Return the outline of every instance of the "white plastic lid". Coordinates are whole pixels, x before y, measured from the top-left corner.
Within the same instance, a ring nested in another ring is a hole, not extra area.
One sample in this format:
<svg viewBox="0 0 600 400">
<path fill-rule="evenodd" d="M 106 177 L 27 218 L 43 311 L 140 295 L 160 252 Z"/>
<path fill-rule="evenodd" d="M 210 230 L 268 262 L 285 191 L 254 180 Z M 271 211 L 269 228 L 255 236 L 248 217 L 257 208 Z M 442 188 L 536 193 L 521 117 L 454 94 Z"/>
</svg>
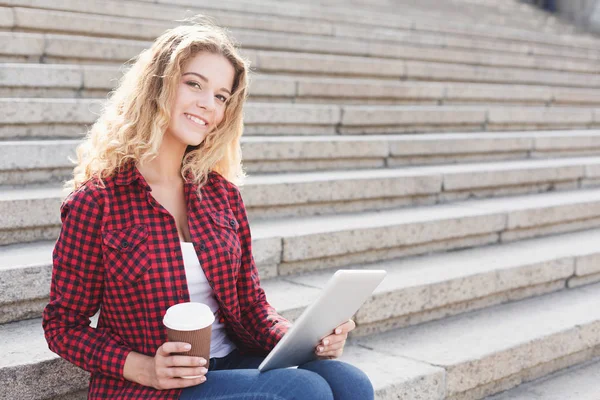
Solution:
<svg viewBox="0 0 600 400">
<path fill-rule="evenodd" d="M 163 324 L 168 328 L 183 331 L 190 331 L 204 328 L 210 325 L 214 322 L 215 318 L 211 310 L 206 304 L 194 302 L 189 302 L 185 303 L 181 303 L 170 307 L 167 311 L 163 319 Z"/>
</svg>

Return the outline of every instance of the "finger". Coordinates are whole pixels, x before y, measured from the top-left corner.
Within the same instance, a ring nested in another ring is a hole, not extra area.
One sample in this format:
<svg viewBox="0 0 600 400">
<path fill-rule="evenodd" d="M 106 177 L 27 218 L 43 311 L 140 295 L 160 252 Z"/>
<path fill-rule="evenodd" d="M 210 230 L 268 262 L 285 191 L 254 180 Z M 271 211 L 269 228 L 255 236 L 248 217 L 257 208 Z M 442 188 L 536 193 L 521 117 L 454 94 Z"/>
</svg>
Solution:
<svg viewBox="0 0 600 400">
<path fill-rule="evenodd" d="M 326 346 L 328 346 L 337 343 L 342 343 L 346 341 L 347 339 L 347 335 L 348 334 L 345 333 L 338 335 L 333 335 L 329 337 L 324 339 L 323 341 L 319 343 L 319 345 Z"/>
<path fill-rule="evenodd" d="M 181 342 L 166 342 L 158 348 L 157 355 L 160 351 L 160 355 L 164 356 L 168 356 L 172 353 L 186 352 L 191 349 L 191 345 L 187 343 Z"/>
<path fill-rule="evenodd" d="M 341 341 L 343 342 L 339 342 L 331 344 L 327 346 L 322 346 L 323 348 L 323 352 L 342 349 L 345 345 L 345 341 Z"/>
<path fill-rule="evenodd" d="M 179 378 L 178 381 L 180 381 L 180 386 L 177 387 L 182 388 L 184 388 L 201 384 L 205 382 L 207 378 L 203 374 L 203 376 L 196 378 L 191 378 L 187 379 Z"/>
<path fill-rule="evenodd" d="M 337 358 L 341 357 L 343 353 L 343 349 L 339 349 L 339 350 L 332 351 L 328 351 L 323 353 L 319 353 L 318 356 L 320 359 L 321 357 L 328 358 Z"/>
<path fill-rule="evenodd" d="M 331 339 L 330 340 L 336 337 L 335 333 L 333 333 L 328 335 L 327 335 L 321 338 L 320 341 L 321 342 L 322 342 L 327 339 Z"/>
<path fill-rule="evenodd" d="M 351 319 L 346 323 L 348 326 L 347 332 L 349 332 L 355 329 L 356 327 L 356 322 Z"/>
<path fill-rule="evenodd" d="M 171 367 L 195 367 L 206 366 L 207 362 L 204 358 L 198 357 L 186 356 L 182 356 L 176 355 L 178 356 L 171 356 L 167 358 L 166 366 Z"/>
<path fill-rule="evenodd" d="M 340 334 L 349 332 L 353 330 L 356 326 L 355 322 L 351 319 L 346 322 L 338 326 L 335 330 L 335 334 Z"/>
<path fill-rule="evenodd" d="M 331 344 L 327 346 L 317 346 L 316 351 L 316 353 L 320 355 L 332 351 L 336 351 L 343 348 L 345 344 L 345 342 L 336 342 L 338 343 Z"/>
<path fill-rule="evenodd" d="M 335 342 L 338 338 L 338 336 L 334 335 L 330 335 L 320 339 L 322 340 L 318 343 L 327 345 L 327 343 L 331 343 Z"/>
<path fill-rule="evenodd" d="M 165 389 L 171 389 L 184 388 L 198 385 L 206 381 L 206 376 L 200 376 L 202 377 L 188 379 L 180 378 L 169 379 L 169 382 Z"/>
<path fill-rule="evenodd" d="M 178 378 L 188 376 L 204 376 L 208 372 L 207 368 L 203 367 L 173 367 L 167 369 L 167 376 L 170 378 Z"/>
</svg>

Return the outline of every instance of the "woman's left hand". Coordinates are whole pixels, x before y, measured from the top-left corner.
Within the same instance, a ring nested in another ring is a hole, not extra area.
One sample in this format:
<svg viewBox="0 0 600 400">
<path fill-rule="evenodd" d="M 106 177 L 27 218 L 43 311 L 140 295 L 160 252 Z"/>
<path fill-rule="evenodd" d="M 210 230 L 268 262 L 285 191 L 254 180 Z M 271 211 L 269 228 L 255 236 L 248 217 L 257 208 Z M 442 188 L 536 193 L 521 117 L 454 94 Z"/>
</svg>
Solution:
<svg viewBox="0 0 600 400">
<path fill-rule="evenodd" d="M 334 331 L 334 333 L 323 338 L 316 348 L 315 352 L 319 359 L 332 359 L 341 357 L 349 332 L 353 330 L 356 326 L 355 322 L 351 319 L 346 322 L 338 326 Z"/>
</svg>

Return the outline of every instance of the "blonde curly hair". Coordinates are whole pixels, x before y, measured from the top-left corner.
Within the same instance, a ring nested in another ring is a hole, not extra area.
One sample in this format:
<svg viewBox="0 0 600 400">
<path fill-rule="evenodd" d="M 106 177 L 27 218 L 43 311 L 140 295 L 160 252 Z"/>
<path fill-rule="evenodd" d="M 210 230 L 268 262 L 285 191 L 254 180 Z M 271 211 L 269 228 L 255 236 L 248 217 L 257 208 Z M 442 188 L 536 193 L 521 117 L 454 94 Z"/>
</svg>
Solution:
<svg viewBox="0 0 600 400">
<path fill-rule="evenodd" d="M 181 176 L 185 177 L 189 173 L 199 190 L 208 180 L 209 172 L 215 171 L 237 186 L 241 186 L 246 176 L 242 168 L 240 140 L 243 132 L 243 106 L 247 97 L 249 81 L 249 62 L 239 54 L 237 46 L 226 30 L 217 26 L 206 17 L 197 16 L 182 25 L 166 31 L 156 39 L 150 48 L 143 51 L 133 59 L 134 63 L 123 76 L 105 104 L 101 114 L 87 133 L 85 139 L 76 149 L 77 161 L 71 160 L 74 164 L 73 178 L 65 183 L 64 188 L 67 193 L 76 190 L 88 180 L 95 177 L 103 188 L 103 179 L 110 176 L 123 165 L 131 161 L 142 163 L 156 157 L 170 120 L 170 110 L 185 63 L 200 52 L 207 52 L 224 56 L 232 65 L 235 71 L 232 95 L 227 101 L 223 121 L 197 146 L 188 146 L 182 161 Z"/>
</svg>

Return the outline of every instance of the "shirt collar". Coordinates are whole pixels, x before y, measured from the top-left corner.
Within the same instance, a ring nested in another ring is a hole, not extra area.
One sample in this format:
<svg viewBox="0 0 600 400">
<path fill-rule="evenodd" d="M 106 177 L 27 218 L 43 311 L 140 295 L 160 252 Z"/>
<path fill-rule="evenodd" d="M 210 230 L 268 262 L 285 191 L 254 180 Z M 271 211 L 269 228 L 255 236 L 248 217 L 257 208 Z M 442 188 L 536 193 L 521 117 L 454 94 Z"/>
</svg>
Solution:
<svg viewBox="0 0 600 400">
<path fill-rule="evenodd" d="M 137 182 L 140 186 L 149 191 L 151 191 L 151 188 L 137 168 L 134 162 L 130 161 L 121 166 L 118 170 L 115 177 L 115 184 L 121 186 L 125 186 L 129 185 L 134 182 Z"/>
</svg>

